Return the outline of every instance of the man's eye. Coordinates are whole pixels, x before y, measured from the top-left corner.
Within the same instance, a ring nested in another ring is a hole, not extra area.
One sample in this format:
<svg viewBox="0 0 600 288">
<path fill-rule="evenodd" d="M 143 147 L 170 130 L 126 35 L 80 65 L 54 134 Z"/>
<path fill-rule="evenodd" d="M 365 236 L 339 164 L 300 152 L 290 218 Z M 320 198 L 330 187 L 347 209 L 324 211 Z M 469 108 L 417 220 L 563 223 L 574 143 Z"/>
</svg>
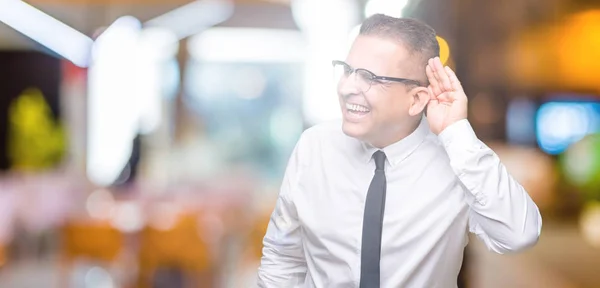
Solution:
<svg viewBox="0 0 600 288">
<path fill-rule="evenodd" d="M 373 84 L 385 84 L 386 82 L 386 81 L 378 79 L 379 78 L 374 77 L 371 75 L 367 76 L 364 78 L 368 79 L 369 82 Z"/>
</svg>

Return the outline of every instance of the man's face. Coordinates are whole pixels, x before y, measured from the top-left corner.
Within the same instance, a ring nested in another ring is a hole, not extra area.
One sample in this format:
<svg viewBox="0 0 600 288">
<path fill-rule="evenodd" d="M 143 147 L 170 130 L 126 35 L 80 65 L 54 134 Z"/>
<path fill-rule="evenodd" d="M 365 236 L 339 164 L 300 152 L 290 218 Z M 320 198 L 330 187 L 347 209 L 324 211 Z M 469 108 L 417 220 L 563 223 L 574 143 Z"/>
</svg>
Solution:
<svg viewBox="0 0 600 288">
<path fill-rule="evenodd" d="M 414 104 L 414 89 L 404 83 L 385 81 L 372 81 L 370 86 L 366 85 L 358 73 L 354 73 L 348 76 L 342 76 L 337 87 L 343 118 L 343 132 L 349 136 L 377 145 L 377 142 L 385 142 L 391 135 L 401 133 L 415 112 L 411 108 Z M 400 78 L 417 79 L 424 67 L 419 67 L 419 60 L 402 45 L 387 39 L 374 36 L 359 35 L 352 46 L 345 62 L 353 68 L 363 68 L 378 76 L 384 76 Z"/>
</svg>

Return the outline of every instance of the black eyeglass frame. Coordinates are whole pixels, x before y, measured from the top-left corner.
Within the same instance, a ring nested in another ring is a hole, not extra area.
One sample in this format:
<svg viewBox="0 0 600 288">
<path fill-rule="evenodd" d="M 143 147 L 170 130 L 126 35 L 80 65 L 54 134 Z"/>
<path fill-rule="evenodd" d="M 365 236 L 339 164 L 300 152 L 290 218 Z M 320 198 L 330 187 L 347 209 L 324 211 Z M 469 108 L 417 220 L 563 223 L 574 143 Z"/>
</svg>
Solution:
<svg viewBox="0 0 600 288">
<path fill-rule="evenodd" d="M 371 82 L 369 84 L 371 87 L 374 80 L 383 81 L 389 81 L 416 85 L 421 87 L 425 87 L 419 82 L 421 81 L 410 79 L 385 76 L 379 76 L 372 72 L 366 69 L 362 68 L 354 68 L 345 62 L 338 60 L 332 60 L 332 66 L 335 67 L 338 65 L 344 66 L 347 70 L 345 71 L 350 71 L 349 75 L 357 72 L 358 71 L 362 71 L 367 73 L 371 78 L 366 80 L 368 80 Z"/>
</svg>

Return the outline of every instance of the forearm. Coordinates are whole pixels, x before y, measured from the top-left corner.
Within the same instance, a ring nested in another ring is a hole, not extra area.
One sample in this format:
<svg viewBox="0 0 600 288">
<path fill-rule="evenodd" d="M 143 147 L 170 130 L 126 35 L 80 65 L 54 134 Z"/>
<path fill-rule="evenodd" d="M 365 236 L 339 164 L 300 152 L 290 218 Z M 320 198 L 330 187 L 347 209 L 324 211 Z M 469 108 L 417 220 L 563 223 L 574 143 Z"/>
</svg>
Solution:
<svg viewBox="0 0 600 288">
<path fill-rule="evenodd" d="M 466 191 L 466 198 L 471 209 L 470 218 L 470 230 L 478 235 L 486 244 L 489 248 L 499 253 L 522 250 L 535 244 L 538 240 L 542 225 L 541 218 L 538 208 L 521 185 L 511 176 L 496 154 L 477 139 L 469 124 L 466 120 L 449 127 L 440 136 L 450 158 L 452 168 L 460 180 Z"/>
<path fill-rule="evenodd" d="M 274 243 L 268 243 L 272 240 L 265 239 L 265 244 L 263 250 L 263 255 L 258 273 L 258 286 L 262 288 L 295 287 L 304 282 L 304 280 L 306 273 L 306 263 L 303 257 L 299 257 L 295 248 L 290 247 L 286 248 Z"/>
</svg>

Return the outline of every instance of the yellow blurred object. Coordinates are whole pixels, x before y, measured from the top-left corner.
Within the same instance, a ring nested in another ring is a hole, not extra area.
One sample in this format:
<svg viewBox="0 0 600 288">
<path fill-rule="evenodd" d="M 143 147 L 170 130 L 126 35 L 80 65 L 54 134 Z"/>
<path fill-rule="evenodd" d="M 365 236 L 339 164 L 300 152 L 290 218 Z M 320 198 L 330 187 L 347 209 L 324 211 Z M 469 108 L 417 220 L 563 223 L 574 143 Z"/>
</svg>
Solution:
<svg viewBox="0 0 600 288">
<path fill-rule="evenodd" d="M 576 14 L 568 18 L 565 25 L 561 27 L 555 32 L 552 45 L 548 46 L 556 48 L 558 66 L 555 72 L 559 78 L 569 87 L 575 88 L 582 87 L 582 88 L 599 89 L 598 82 L 598 75 L 600 75 L 600 41 L 600 10 L 591 10 Z"/>
<path fill-rule="evenodd" d="M 526 30 L 511 41 L 506 49 L 509 53 L 507 58 L 508 64 L 509 78 L 523 88 L 569 89 L 571 90 L 600 91 L 597 78 L 600 73 L 600 39 L 600 10 L 588 10 L 570 16 L 555 25 L 547 25 Z"/>
<path fill-rule="evenodd" d="M 213 267 L 211 260 L 209 246 L 201 237 L 198 215 L 191 213 L 179 215 L 174 225 L 165 229 L 159 229 L 152 226 L 146 226 L 141 232 L 140 238 L 139 261 L 139 287 L 149 287 L 148 283 L 156 270 L 162 267 L 175 267 L 194 274 L 199 275 Z"/>
<path fill-rule="evenodd" d="M 443 65 L 448 65 L 448 61 L 450 57 L 450 48 L 446 40 L 443 38 L 439 36 L 436 36 L 436 38 L 439 44 L 440 50 L 440 59 Z"/>
<path fill-rule="evenodd" d="M 22 170 L 37 170 L 47 168 L 57 164 L 61 161 L 65 151 L 65 142 L 63 128 L 53 120 L 52 113 L 44 98 L 40 90 L 31 88 L 26 90 L 16 99 L 11 103 L 9 114 L 8 154 L 12 163 L 13 169 Z"/>
<path fill-rule="evenodd" d="M 508 52 L 507 59 L 508 75 L 513 83 L 515 83 L 520 87 L 531 89 L 539 87 L 545 87 L 549 85 L 558 85 L 552 81 L 556 77 L 554 73 L 555 71 L 554 67 L 556 60 L 552 49 L 547 48 L 549 40 L 552 36 L 552 31 L 543 27 L 535 27 L 516 36 L 508 43 L 508 47 L 504 50 Z"/>
</svg>

